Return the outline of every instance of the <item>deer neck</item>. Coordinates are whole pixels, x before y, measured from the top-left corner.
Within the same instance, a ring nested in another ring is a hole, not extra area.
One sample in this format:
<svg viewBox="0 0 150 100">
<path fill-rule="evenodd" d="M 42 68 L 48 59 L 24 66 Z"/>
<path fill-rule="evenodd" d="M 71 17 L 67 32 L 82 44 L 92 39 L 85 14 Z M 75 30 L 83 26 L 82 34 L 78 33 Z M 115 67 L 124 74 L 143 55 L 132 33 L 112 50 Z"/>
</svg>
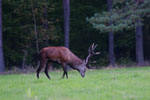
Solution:
<svg viewBox="0 0 150 100">
<path fill-rule="evenodd" d="M 82 67 L 83 61 L 79 61 L 81 62 L 74 62 L 70 64 L 73 69 L 78 69 L 81 65 Z"/>
</svg>

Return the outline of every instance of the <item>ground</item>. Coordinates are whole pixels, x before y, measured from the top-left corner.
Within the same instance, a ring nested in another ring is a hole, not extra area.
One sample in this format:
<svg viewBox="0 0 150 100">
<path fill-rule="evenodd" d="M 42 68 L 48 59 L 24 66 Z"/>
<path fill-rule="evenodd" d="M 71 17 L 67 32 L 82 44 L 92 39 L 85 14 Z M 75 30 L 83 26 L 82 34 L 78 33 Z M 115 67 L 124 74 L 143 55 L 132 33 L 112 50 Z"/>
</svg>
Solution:
<svg viewBox="0 0 150 100">
<path fill-rule="evenodd" d="M 64 72 L 60 71 L 55 71 L 48 73 L 50 74 L 52 79 L 48 80 L 46 76 L 42 72 L 40 75 L 40 79 L 37 79 L 35 73 L 29 74 L 18 74 L 0 75 L 0 100 L 150 100 L 150 67 L 135 67 L 131 68 L 124 68 L 108 69 L 92 70 L 88 70 L 86 73 L 86 77 L 84 78 L 83 79 L 77 71 L 69 71 L 69 79 L 62 79 L 60 78 Z"/>
</svg>

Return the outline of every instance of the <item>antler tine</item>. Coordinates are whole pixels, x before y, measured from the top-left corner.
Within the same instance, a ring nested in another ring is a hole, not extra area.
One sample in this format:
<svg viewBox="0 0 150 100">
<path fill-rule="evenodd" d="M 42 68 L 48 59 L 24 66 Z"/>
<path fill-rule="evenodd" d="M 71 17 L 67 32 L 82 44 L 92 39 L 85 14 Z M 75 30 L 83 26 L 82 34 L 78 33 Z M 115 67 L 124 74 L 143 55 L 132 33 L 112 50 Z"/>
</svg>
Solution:
<svg viewBox="0 0 150 100">
<path fill-rule="evenodd" d="M 98 45 L 96 43 L 96 46 L 93 42 L 91 49 L 94 50 Z"/>
<path fill-rule="evenodd" d="M 97 55 L 98 54 L 100 54 L 100 52 L 95 52 L 97 53 L 93 53 Z M 94 49 L 99 45 L 96 44 L 94 48 Z M 93 51 L 94 51 L 94 50 L 93 49 Z"/>
<path fill-rule="evenodd" d="M 93 42 L 90 46 L 88 51 L 90 51 L 88 52 L 92 54 L 93 52 L 94 44 Z"/>
<path fill-rule="evenodd" d="M 93 45 L 91 52 L 91 53 L 95 55 L 100 54 L 100 52 L 95 52 L 97 53 L 94 52 L 95 48 L 99 45 L 96 44 L 95 46 L 93 42 L 92 47 Z"/>
<path fill-rule="evenodd" d="M 91 51 L 92 45 L 91 44 L 88 50 L 89 54 Z"/>
<path fill-rule="evenodd" d="M 100 52 L 96 52 L 95 54 L 98 55 L 96 54 L 100 54 Z"/>
<path fill-rule="evenodd" d="M 92 43 L 89 48 L 88 51 L 90 53 L 92 53 L 94 47 L 94 43 Z"/>
<path fill-rule="evenodd" d="M 95 44 L 97 45 L 94 45 L 93 50 L 95 50 L 95 48 L 99 45 Z"/>
<path fill-rule="evenodd" d="M 89 54 L 86 58 L 85 63 L 87 64 L 89 60 L 89 59 L 92 55 L 92 49 L 94 44 L 95 43 L 91 44 L 88 50 Z"/>
<path fill-rule="evenodd" d="M 94 47 L 94 42 L 91 47 L 92 51 Z"/>
</svg>

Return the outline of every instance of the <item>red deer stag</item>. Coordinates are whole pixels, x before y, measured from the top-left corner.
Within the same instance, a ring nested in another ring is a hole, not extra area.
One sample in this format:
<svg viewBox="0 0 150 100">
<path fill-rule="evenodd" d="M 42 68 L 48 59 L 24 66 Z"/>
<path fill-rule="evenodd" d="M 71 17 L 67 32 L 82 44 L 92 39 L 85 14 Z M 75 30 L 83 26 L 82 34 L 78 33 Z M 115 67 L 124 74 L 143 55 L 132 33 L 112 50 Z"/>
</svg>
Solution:
<svg viewBox="0 0 150 100">
<path fill-rule="evenodd" d="M 67 48 L 65 47 L 46 47 L 41 50 L 39 55 L 40 59 L 39 58 L 40 62 L 40 65 L 38 69 L 37 70 L 37 78 L 39 78 L 39 74 L 42 68 L 46 66 L 45 71 L 44 71 L 46 75 L 48 78 L 49 80 L 50 78 L 50 76 L 48 74 L 48 70 L 51 66 L 52 68 L 52 64 L 53 62 L 56 63 L 61 64 L 63 68 L 64 72 L 62 77 L 63 79 L 66 74 L 66 78 L 68 78 L 67 69 L 67 67 L 68 65 L 75 70 L 77 70 L 81 75 L 83 77 L 85 76 L 86 68 L 87 67 L 88 69 L 89 65 L 88 67 L 89 58 L 94 55 L 100 54 L 100 52 L 96 52 L 95 54 L 94 49 L 98 46 L 93 44 L 95 43 L 93 43 L 89 48 L 88 53 L 89 51 L 89 54 L 86 59 L 87 60 L 82 60 L 79 58 Z"/>
</svg>

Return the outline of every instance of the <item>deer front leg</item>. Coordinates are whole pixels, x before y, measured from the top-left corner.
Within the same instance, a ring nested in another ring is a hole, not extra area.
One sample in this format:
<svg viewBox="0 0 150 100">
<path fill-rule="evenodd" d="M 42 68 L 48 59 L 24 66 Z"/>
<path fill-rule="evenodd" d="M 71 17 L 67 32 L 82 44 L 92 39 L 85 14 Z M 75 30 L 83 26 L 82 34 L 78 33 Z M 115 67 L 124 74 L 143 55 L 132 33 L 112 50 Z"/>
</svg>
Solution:
<svg viewBox="0 0 150 100">
<path fill-rule="evenodd" d="M 41 70 L 45 65 L 46 64 L 46 60 L 45 59 L 40 61 L 40 65 L 38 69 L 37 70 L 37 77 L 39 80 L 39 74 Z"/>
<path fill-rule="evenodd" d="M 52 67 L 52 62 L 47 62 L 46 66 L 45 71 L 44 71 L 48 79 L 51 79 L 48 73 L 49 68 Z"/>
<path fill-rule="evenodd" d="M 62 78 L 66 77 L 65 76 L 65 74 L 67 79 L 68 77 L 67 68 L 67 64 L 66 63 L 62 63 L 62 65 L 64 72 Z"/>
</svg>

